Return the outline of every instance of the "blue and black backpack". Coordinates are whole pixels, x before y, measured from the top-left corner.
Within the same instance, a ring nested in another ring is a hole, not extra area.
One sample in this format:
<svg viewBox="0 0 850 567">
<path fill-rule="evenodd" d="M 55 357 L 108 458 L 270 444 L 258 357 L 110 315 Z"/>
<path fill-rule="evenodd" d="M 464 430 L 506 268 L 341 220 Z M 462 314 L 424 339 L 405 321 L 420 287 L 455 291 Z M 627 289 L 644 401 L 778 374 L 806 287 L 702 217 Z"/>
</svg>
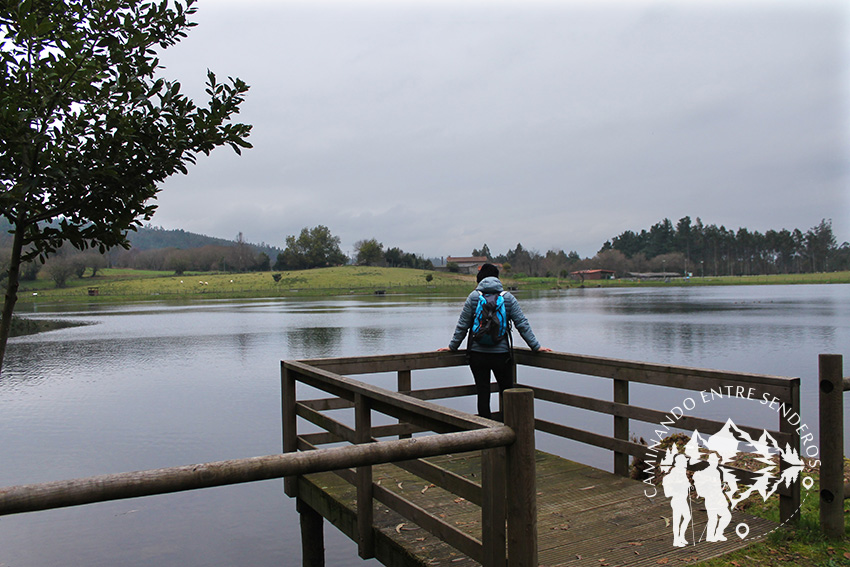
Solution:
<svg viewBox="0 0 850 567">
<path fill-rule="evenodd" d="M 471 339 L 479 344 L 489 346 L 496 345 L 505 335 L 510 333 L 510 326 L 507 318 L 503 292 L 499 293 L 487 293 L 479 292 L 479 297 L 471 329 Z"/>
</svg>

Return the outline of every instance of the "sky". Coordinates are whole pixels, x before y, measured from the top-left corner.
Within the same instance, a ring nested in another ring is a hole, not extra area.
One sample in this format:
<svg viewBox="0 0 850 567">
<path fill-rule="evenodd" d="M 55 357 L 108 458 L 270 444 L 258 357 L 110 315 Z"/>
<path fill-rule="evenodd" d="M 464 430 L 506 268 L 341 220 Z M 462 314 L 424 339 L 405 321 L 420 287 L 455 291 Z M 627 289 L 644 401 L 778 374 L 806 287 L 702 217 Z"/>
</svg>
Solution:
<svg viewBox="0 0 850 567">
<path fill-rule="evenodd" d="M 674 223 L 683 216 L 735 230 L 808 229 L 829 218 L 839 243 L 850 240 L 850 118 L 850 7 L 833 0 L 583 0 L 393 0 L 201 0 L 195 27 L 181 43 L 160 53 L 164 77 L 181 81 L 184 91 L 200 104 L 207 68 L 221 78 L 234 75 L 252 85 L 238 120 L 253 124 L 250 149 L 239 156 L 223 147 L 163 184 L 152 225 L 234 239 L 240 231 L 247 241 L 281 246 L 304 227 L 327 226 L 351 255 L 356 241 L 373 238 L 385 245 L 428 257 L 463 256 L 486 244 L 496 254 L 512 249 L 577 251 L 582 257 L 594 256 L 603 243 L 626 230 L 641 231 L 668 217 Z"/>
</svg>

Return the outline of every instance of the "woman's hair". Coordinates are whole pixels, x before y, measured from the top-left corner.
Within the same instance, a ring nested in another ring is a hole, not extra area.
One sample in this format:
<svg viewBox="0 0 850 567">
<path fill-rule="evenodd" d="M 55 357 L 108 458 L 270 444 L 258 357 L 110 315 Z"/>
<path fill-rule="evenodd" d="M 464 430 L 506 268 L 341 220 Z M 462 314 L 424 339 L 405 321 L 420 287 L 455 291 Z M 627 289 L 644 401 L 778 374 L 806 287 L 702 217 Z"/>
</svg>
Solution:
<svg viewBox="0 0 850 567">
<path fill-rule="evenodd" d="M 479 269 L 477 276 L 477 282 L 481 282 L 484 278 L 489 277 L 499 277 L 499 269 L 495 265 L 488 263 L 484 263 Z"/>
</svg>

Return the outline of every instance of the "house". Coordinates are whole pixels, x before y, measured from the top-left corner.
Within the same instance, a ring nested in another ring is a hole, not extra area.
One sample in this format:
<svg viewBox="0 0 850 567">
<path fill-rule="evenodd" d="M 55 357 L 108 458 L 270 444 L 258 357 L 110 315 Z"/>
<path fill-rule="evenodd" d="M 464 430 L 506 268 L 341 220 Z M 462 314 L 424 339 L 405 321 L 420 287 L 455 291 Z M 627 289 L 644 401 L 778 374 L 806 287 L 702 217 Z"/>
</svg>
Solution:
<svg viewBox="0 0 850 567">
<path fill-rule="evenodd" d="M 456 257 L 448 256 L 446 259 L 446 265 L 454 264 L 458 266 L 459 273 L 470 274 L 476 274 L 482 265 L 488 262 L 487 258 L 483 256 L 461 257 Z"/>
<path fill-rule="evenodd" d="M 615 272 L 611 270 L 599 269 L 593 269 L 589 270 L 582 270 L 570 272 L 571 277 L 582 280 L 591 280 L 614 279 Z"/>
</svg>

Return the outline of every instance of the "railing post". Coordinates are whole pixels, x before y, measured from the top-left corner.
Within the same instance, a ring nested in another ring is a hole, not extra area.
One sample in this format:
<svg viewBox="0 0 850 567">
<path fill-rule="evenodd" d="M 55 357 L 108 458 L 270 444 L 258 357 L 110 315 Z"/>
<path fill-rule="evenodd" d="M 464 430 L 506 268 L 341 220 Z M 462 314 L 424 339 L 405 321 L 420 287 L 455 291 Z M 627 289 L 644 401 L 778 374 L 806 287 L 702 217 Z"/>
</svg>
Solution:
<svg viewBox="0 0 850 567">
<path fill-rule="evenodd" d="M 505 567 L 506 563 L 506 456 L 504 446 L 493 449 L 482 450 L 482 521 L 483 567 Z"/>
<path fill-rule="evenodd" d="M 779 508 L 781 523 L 789 522 L 796 523 L 800 518 L 801 494 L 801 479 L 797 478 L 790 486 L 791 495 L 780 495 Z M 792 440 L 789 444 L 799 455 L 800 447 L 800 433 L 798 425 L 792 425 L 791 420 L 780 418 L 780 432 L 790 435 Z M 789 403 L 791 406 L 789 415 L 800 415 L 800 381 L 798 377 L 790 383 L 790 398 L 782 403 Z M 787 464 L 784 459 L 780 459 L 780 475 L 791 465 Z"/>
<path fill-rule="evenodd" d="M 399 370 L 397 373 L 397 391 L 400 393 L 409 393 L 412 388 L 412 383 L 411 370 Z M 399 439 L 411 438 L 412 434 L 400 434 Z M 403 424 L 403 420 L 399 419 L 398 422 Z"/>
<path fill-rule="evenodd" d="M 282 415 L 282 450 L 284 453 L 297 451 L 297 433 L 296 394 L 295 379 L 292 373 L 289 371 L 284 362 L 281 362 L 281 393 Z M 292 497 L 297 497 L 297 477 L 286 477 L 284 480 L 284 489 L 287 496 Z"/>
<path fill-rule="evenodd" d="M 536 486 L 534 397 L 532 390 L 525 388 L 513 388 L 504 391 L 505 405 L 504 412 L 505 424 L 513 429 L 516 434 L 516 442 L 506 447 L 507 475 L 511 482 L 511 488 L 508 492 L 507 507 L 507 528 L 508 562 L 509 567 L 538 567 Z"/>
<path fill-rule="evenodd" d="M 358 552 L 361 558 L 366 559 L 374 557 L 373 512 L 373 497 L 372 466 L 361 466 L 356 469 Z M 361 394 L 355 392 L 355 439 L 358 444 L 371 442 L 371 409 L 368 399 Z"/>
<path fill-rule="evenodd" d="M 844 451 L 844 426 L 843 405 L 844 399 L 843 356 L 834 354 L 819 354 L 819 422 L 821 461 L 820 472 L 820 521 L 823 532 L 830 537 L 837 538 L 844 536 L 844 488 L 843 471 Z"/>
<path fill-rule="evenodd" d="M 301 533 L 302 555 L 302 567 L 325 567 L 324 540 L 323 527 L 323 517 L 300 498 L 296 500 L 296 509 L 299 514 Z"/>
<path fill-rule="evenodd" d="M 613 379 L 613 402 L 629 405 L 629 380 Z M 614 415 L 614 438 L 624 441 L 629 441 L 629 418 Z M 614 474 L 625 477 L 629 476 L 629 453 L 614 452 Z"/>
</svg>

